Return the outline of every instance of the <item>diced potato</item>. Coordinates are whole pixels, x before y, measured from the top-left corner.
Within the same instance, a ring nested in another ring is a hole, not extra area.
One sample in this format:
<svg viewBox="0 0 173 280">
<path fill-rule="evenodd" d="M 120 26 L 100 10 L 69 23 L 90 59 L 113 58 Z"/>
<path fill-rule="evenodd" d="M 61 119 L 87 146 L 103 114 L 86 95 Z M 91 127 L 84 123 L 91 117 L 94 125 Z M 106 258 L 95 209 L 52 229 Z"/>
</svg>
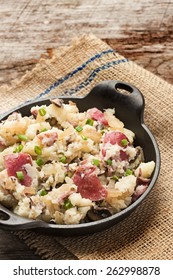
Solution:
<svg viewBox="0 0 173 280">
<path fill-rule="evenodd" d="M 48 131 L 51 127 L 49 123 L 47 122 L 42 122 L 40 123 L 34 123 L 28 126 L 27 130 L 26 130 L 25 134 L 28 138 L 32 140 L 37 134 L 37 132 L 39 132 L 43 129 L 47 129 Z"/>
<path fill-rule="evenodd" d="M 119 120 L 119 119 L 114 116 L 114 112 L 116 112 L 112 109 L 107 109 L 104 113 L 105 118 L 108 122 L 109 126 L 114 129 L 122 130 L 124 126 L 123 122 Z"/>
<path fill-rule="evenodd" d="M 130 204 L 132 193 L 133 195 L 136 184 L 136 177 L 133 175 L 128 175 L 130 176 L 123 177 L 116 183 L 115 184 L 114 188 L 112 188 L 108 189 L 108 194 L 106 200 L 111 206 L 115 208 L 115 210 L 119 211 L 124 208 L 128 206 L 127 205 L 125 202 L 129 202 Z"/>
<path fill-rule="evenodd" d="M 135 135 L 131 130 L 124 128 L 123 131 L 124 134 L 126 135 L 130 142 L 132 144 L 134 140 Z"/>
<path fill-rule="evenodd" d="M 81 206 L 79 207 L 84 206 L 92 206 L 92 201 L 89 199 L 82 198 L 81 194 L 79 193 L 74 193 L 69 196 L 69 200 L 70 200 L 73 206 Z"/>
<path fill-rule="evenodd" d="M 55 223 L 58 224 L 64 224 L 64 214 L 62 212 L 58 211 L 56 211 L 55 214 Z"/>
<path fill-rule="evenodd" d="M 65 211 L 64 218 L 64 223 L 67 224 L 78 224 L 80 221 L 82 217 L 82 214 L 78 212 L 76 207 L 72 207 L 74 208 L 71 208 Z"/>
<path fill-rule="evenodd" d="M 155 162 L 153 161 L 152 161 L 145 163 L 143 161 L 135 171 L 135 175 L 136 177 L 140 176 L 146 178 L 150 178 L 153 172 L 155 167 Z"/>
<path fill-rule="evenodd" d="M 32 196 L 31 199 L 27 197 L 25 197 L 21 200 L 19 202 L 17 206 L 15 207 L 14 212 L 15 213 L 18 215 L 32 219 L 37 219 L 35 218 L 39 217 L 42 212 L 44 205 L 39 199 L 40 198 L 36 196 Z M 31 202 L 32 200 L 32 204 Z"/>
<path fill-rule="evenodd" d="M 18 135 L 21 134 L 25 134 L 25 132 L 28 126 L 31 121 L 29 118 L 25 117 L 23 118 L 21 117 L 16 120 L 7 120 L 3 123 L 1 124 L 0 129 L 0 136 L 4 138 L 8 146 L 9 145 L 13 145 L 14 143 L 18 142 Z"/>
<path fill-rule="evenodd" d="M 101 133 L 97 131 L 95 127 L 89 125 L 85 125 L 83 128 L 82 133 L 84 135 L 92 140 L 96 143 L 99 143 L 102 136 L 102 134 Z"/>
</svg>

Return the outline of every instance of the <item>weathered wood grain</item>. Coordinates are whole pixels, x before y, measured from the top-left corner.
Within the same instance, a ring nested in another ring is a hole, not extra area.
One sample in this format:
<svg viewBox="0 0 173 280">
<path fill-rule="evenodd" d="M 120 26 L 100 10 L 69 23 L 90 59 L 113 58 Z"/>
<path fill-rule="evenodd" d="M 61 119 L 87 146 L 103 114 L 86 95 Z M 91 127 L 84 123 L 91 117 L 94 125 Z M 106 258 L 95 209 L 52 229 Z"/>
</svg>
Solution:
<svg viewBox="0 0 173 280">
<path fill-rule="evenodd" d="M 0 230 L 0 260 L 25 260 L 36 259 L 40 259 L 40 257 L 33 252 L 34 251 L 29 250 L 27 246 L 17 237 L 12 234 L 11 233 L 11 232 Z"/>
<path fill-rule="evenodd" d="M 68 44 L 74 36 L 91 32 L 107 42 L 115 49 L 125 56 L 135 61 L 147 69 L 173 83 L 173 72 L 172 68 L 173 58 L 173 46 L 172 42 L 173 38 L 173 0 L 166 1 L 156 0 L 136 0 L 132 1 L 112 0 L 60 0 L 56 1 L 26 0 L 15 1 L 11 0 L 0 0 L 0 43 L 1 47 L 0 58 L 0 84 L 9 83 L 12 79 L 21 77 L 26 71 L 32 69 L 37 62 L 39 57 L 42 53 L 46 54 L 46 50 Z"/>
</svg>

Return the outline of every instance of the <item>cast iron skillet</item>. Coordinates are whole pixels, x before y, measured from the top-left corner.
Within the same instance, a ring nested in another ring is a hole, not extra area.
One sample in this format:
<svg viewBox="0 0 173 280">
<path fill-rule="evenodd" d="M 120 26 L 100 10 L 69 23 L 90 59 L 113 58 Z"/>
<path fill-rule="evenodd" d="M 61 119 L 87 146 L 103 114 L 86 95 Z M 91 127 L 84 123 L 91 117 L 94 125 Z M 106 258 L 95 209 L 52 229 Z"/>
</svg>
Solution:
<svg viewBox="0 0 173 280">
<path fill-rule="evenodd" d="M 101 110 L 108 108 L 116 108 L 116 116 L 122 121 L 123 121 L 126 127 L 134 132 L 136 136 L 135 145 L 140 145 L 143 149 L 146 162 L 153 160 L 156 164 L 151 181 L 148 188 L 140 198 L 128 207 L 120 212 L 110 217 L 98 221 L 74 225 L 63 225 L 49 224 L 43 221 L 37 220 L 32 220 L 18 216 L 13 213 L 2 205 L 0 205 L 0 227 L 3 229 L 13 230 L 30 229 L 36 229 L 34 230 L 61 235 L 76 235 L 87 234 L 100 231 L 110 227 L 122 220 L 135 210 L 147 196 L 153 187 L 157 179 L 160 168 L 160 155 L 157 143 L 153 135 L 144 123 L 143 117 L 144 107 L 144 99 L 139 90 L 130 84 L 120 81 L 105 81 L 94 87 L 88 95 L 83 98 L 74 97 L 60 97 L 66 102 L 73 100 L 78 106 L 80 111 L 84 111 L 90 108 L 95 107 Z M 27 105 L 18 107 L 15 111 L 19 112 L 23 115 L 30 115 L 30 107 L 37 105 L 50 104 L 50 100 L 42 100 L 27 104 Z M 3 118 L 4 119 L 8 118 L 9 113 Z M 126 93 L 122 92 L 123 89 Z"/>
</svg>

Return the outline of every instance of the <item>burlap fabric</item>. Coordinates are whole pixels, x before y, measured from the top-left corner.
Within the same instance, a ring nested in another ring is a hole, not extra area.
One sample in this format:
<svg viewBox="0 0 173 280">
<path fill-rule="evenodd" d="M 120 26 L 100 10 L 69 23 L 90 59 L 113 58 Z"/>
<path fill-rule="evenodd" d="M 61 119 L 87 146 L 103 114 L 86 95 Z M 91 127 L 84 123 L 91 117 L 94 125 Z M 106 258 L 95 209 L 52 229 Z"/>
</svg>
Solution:
<svg viewBox="0 0 173 280">
<path fill-rule="evenodd" d="M 44 259 L 173 259 L 173 218 L 172 159 L 173 114 L 173 86 L 152 74 L 131 61 L 129 61 L 114 51 L 106 44 L 92 35 L 88 35 L 74 40 L 71 46 L 54 51 L 54 56 L 50 59 L 41 59 L 33 71 L 28 73 L 19 81 L 15 81 L 10 87 L 4 86 L 0 88 L 1 101 L 0 106 L 0 112 L 2 113 L 28 100 L 34 100 L 37 98 L 63 95 L 78 96 L 82 96 L 88 93 L 92 87 L 103 80 L 112 79 L 116 79 L 128 82 L 140 89 L 144 96 L 146 102 L 145 115 L 145 122 L 155 135 L 160 147 L 162 162 L 162 166 L 159 178 L 153 190 L 147 198 L 138 209 L 123 221 L 109 229 L 99 233 L 92 234 L 87 236 L 69 237 L 50 236 L 30 231 L 22 231 L 14 233 L 20 237 L 25 243 Z"/>
</svg>

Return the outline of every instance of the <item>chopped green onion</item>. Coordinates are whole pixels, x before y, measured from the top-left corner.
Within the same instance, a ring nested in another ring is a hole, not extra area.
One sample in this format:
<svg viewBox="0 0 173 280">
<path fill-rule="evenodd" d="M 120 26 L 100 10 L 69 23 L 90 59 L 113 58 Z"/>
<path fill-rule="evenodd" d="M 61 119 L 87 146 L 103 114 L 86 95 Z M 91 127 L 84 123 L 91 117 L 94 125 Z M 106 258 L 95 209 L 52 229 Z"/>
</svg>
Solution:
<svg viewBox="0 0 173 280">
<path fill-rule="evenodd" d="M 24 179 L 24 175 L 22 171 L 17 171 L 16 173 L 17 177 L 19 180 L 23 180 Z"/>
<path fill-rule="evenodd" d="M 65 199 L 64 201 L 64 205 L 63 206 L 65 210 L 67 210 L 73 207 L 73 206 L 70 200 L 69 199 Z"/>
<path fill-rule="evenodd" d="M 133 173 L 133 171 L 129 169 L 127 169 L 125 173 L 125 176 L 132 175 Z"/>
<path fill-rule="evenodd" d="M 97 166 L 98 167 L 100 163 L 101 162 L 97 159 L 93 159 L 92 162 L 92 164 Z"/>
<path fill-rule="evenodd" d="M 37 155 L 41 155 L 42 153 L 42 148 L 38 146 L 36 146 L 35 145 L 34 150 Z"/>
<path fill-rule="evenodd" d="M 16 153 L 18 153 L 22 151 L 23 147 L 23 145 L 21 144 L 19 145 L 15 148 L 13 152 Z"/>
<path fill-rule="evenodd" d="M 63 163 L 66 163 L 67 158 L 65 158 L 67 157 L 63 155 L 60 159 L 59 161 Z"/>
<path fill-rule="evenodd" d="M 44 189 L 42 189 L 39 194 L 40 196 L 44 196 L 47 195 L 47 191 Z"/>
<path fill-rule="evenodd" d="M 120 180 L 119 179 L 118 176 L 114 175 L 111 179 L 112 179 L 116 181 Z"/>
<path fill-rule="evenodd" d="M 41 107 L 43 108 L 40 108 L 38 112 L 39 112 L 40 116 L 45 116 L 46 115 L 46 111 L 45 108 Z"/>
<path fill-rule="evenodd" d="M 47 131 L 47 128 L 42 128 L 40 131 L 40 133 Z"/>
<path fill-rule="evenodd" d="M 112 161 L 113 160 L 109 159 L 106 161 L 107 165 L 112 165 Z"/>
<path fill-rule="evenodd" d="M 40 166 L 44 164 L 44 161 L 40 158 L 36 160 L 37 165 Z"/>
<path fill-rule="evenodd" d="M 102 136 L 105 132 L 105 130 L 101 130 L 101 131 Z"/>
<path fill-rule="evenodd" d="M 86 124 L 93 126 L 94 122 L 95 121 L 91 119 L 87 119 Z"/>
<path fill-rule="evenodd" d="M 128 144 L 128 140 L 126 139 L 122 139 L 121 142 L 122 146 L 127 146 Z"/>
<path fill-rule="evenodd" d="M 25 135 L 21 134 L 19 134 L 18 137 L 19 140 L 23 141 L 27 141 L 28 139 L 29 138 Z"/>
<path fill-rule="evenodd" d="M 83 129 L 83 127 L 81 126 L 76 126 L 75 128 L 77 132 L 81 132 Z"/>
<path fill-rule="evenodd" d="M 88 138 L 86 136 L 82 135 L 81 136 L 83 140 L 87 140 Z"/>
</svg>

